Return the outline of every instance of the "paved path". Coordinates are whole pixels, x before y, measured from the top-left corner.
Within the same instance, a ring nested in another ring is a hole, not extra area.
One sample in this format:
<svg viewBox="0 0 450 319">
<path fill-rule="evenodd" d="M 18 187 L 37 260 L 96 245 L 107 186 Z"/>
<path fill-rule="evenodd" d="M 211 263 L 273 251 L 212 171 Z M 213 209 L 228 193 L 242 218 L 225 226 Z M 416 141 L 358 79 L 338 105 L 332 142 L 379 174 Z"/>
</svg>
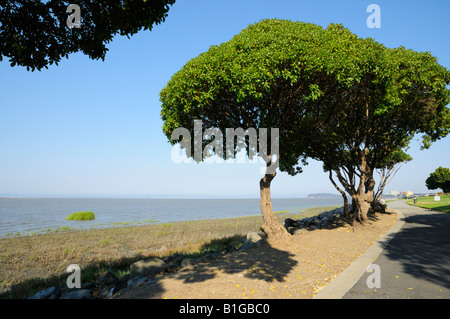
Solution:
<svg viewBox="0 0 450 319">
<path fill-rule="evenodd" d="M 399 213 L 399 220 L 392 230 L 387 234 L 319 293 L 316 298 L 371 299 L 405 299 L 409 298 L 428 299 L 450 299 L 450 214 L 410 206 L 401 201 L 393 201 L 387 205 Z M 368 288 L 368 283 L 377 283 L 373 280 L 378 273 L 380 275 L 379 288 Z M 372 264 L 380 267 L 373 272 L 367 272 L 367 267 Z"/>
</svg>

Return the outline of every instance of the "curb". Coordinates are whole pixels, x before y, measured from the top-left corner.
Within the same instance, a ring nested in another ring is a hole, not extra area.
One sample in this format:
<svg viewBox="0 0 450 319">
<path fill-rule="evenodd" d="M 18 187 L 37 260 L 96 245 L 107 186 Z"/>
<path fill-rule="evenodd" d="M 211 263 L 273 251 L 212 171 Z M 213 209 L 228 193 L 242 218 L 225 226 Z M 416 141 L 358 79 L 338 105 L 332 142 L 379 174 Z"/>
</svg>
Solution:
<svg viewBox="0 0 450 319">
<path fill-rule="evenodd" d="M 405 217 L 399 210 L 392 210 L 398 214 L 398 218 L 396 224 L 376 242 L 371 246 L 359 257 L 318 293 L 312 299 L 342 299 L 345 294 L 350 290 L 363 275 L 366 271 L 368 267 L 381 253 L 384 249 L 400 230 L 405 223 L 404 221 Z"/>
</svg>

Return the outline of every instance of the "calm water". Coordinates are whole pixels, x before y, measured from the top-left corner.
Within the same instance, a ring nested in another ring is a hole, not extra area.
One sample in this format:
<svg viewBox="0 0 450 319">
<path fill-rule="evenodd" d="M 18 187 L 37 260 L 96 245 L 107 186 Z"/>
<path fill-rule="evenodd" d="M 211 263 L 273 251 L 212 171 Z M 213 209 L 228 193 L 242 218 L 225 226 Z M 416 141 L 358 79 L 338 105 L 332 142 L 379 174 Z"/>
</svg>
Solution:
<svg viewBox="0 0 450 319">
<path fill-rule="evenodd" d="M 59 230 L 63 227 L 72 227 L 76 229 L 101 228 L 130 225 L 195 220 L 248 216 L 260 214 L 259 199 L 101 199 L 59 198 L 0 198 L 0 237 L 19 233 L 22 235 L 53 230 Z M 334 205 L 342 206 L 342 198 L 308 198 L 286 199 L 272 199 L 274 211 L 287 210 L 294 212 L 307 208 Z M 96 219 L 92 221 L 67 221 L 66 217 L 77 211 L 91 211 L 95 213 Z"/>
</svg>

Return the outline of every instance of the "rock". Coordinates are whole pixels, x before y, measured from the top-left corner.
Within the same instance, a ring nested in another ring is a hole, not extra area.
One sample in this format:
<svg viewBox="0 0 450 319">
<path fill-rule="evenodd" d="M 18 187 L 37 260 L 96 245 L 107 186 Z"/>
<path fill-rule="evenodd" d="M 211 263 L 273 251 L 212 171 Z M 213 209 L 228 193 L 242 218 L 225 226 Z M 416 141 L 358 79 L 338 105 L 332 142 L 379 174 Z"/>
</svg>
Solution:
<svg viewBox="0 0 450 319">
<path fill-rule="evenodd" d="M 119 294 L 123 293 L 132 288 L 133 287 L 128 287 L 128 283 L 131 279 L 131 278 L 130 274 L 127 274 L 120 277 L 119 280 L 115 286 L 113 292 L 113 294 Z M 135 282 L 131 282 L 132 286 Z M 135 279 L 137 278 L 132 278 Z"/>
<path fill-rule="evenodd" d="M 100 298 L 108 298 L 112 296 L 114 294 L 121 293 L 129 289 L 129 288 L 133 288 L 137 285 L 138 286 L 143 284 L 149 278 L 142 276 L 138 277 L 131 279 L 131 278 L 130 274 L 127 274 L 120 277 L 115 284 L 109 286 L 105 288 L 99 293 L 97 297 Z M 130 280 L 130 286 L 132 287 L 128 287 L 129 283 L 128 283 Z"/>
<path fill-rule="evenodd" d="M 130 267 L 130 272 L 131 278 L 133 278 L 141 275 L 149 277 L 156 275 L 167 270 L 168 266 L 164 261 L 158 258 L 148 258 L 150 259 L 143 260 L 133 263 Z"/>
<path fill-rule="evenodd" d="M 170 267 L 180 267 L 182 261 L 185 257 L 177 253 L 163 259 L 164 262 Z"/>
<path fill-rule="evenodd" d="M 298 229 L 304 228 L 308 228 L 309 230 L 313 230 L 324 227 L 329 223 L 337 220 L 342 217 L 344 209 L 343 205 L 342 207 L 336 208 L 329 211 L 323 212 L 315 216 L 302 218 L 304 219 L 293 221 L 299 226 L 292 228 L 286 228 L 292 234 L 298 232 Z M 285 222 L 285 226 L 290 225 L 296 225 L 287 220 Z M 350 204 L 348 209 L 351 209 Z"/>
<path fill-rule="evenodd" d="M 114 274 L 108 271 L 108 272 L 99 278 L 99 284 L 103 287 L 104 287 L 117 284 L 119 280 Z"/>
<path fill-rule="evenodd" d="M 250 242 L 246 242 L 238 249 L 241 251 L 245 251 L 253 247 L 254 246 L 256 245 Z"/>
<path fill-rule="evenodd" d="M 113 287 L 109 292 L 107 296 L 105 297 L 107 298 L 111 297 L 113 295 L 116 288 L 117 287 Z"/>
<path fill-rule="evenodd" d="M 81 283 L 81 289 L 92 289 L 100 284 L 99 283 L 98 281 L 92 281 L 94 282 L 89 282 Z M 69 290 L 72 291 L 74 290 Z"/>
<path fill-rule="evenodd" d="M 141 286 L 145 284 L 149 279 L 148 277 L 144 276 L 136 276 L 138 277 L 131 278 L 127 283 L 127 288 L 133 288 Z"/>
<path fill-rule="evenodd" d="M 295 221 L 289 218 L 287 218 L 284 223 L 284 226 L 289 233 L 292 234 L 297 230 L 303 227 L 303 223 L 300 221 Z"/>
<path fill-rule="evenodd" d="M 96 297 L 99 298 L 109 298 L 112 294 L 112 293 L 115 289 L 115 285 L 111 285 L 109 286 L 104 288 L 100 291 Z"/>
<path fill-rule="evenodd" d="M 309 217 L 305 217 L 305 218 L 301 220 L 297 220 L 298 224 L 303 225 L 303 227 L 305 227 L 309 226 L 309 225 L 311 222 L 311 218 Z"/>
<path fill-rule="evenodd" d="M 238 249 L 241 251 L 245 251 L 251 248 L 252 248 L 260 243 L 262 239 L 260 235 L 258 233 L 254 232 L 249 232 L 243 245 Z"/>
<path fill-rule="evenodd" d="M 284 223 L 284 227 L 287 228 L 294 227 L 298 227 L 300 226 L 298 222 L 291 219 L 292 218 L 287 218 Z"/>
<path fill-rule="evenodd" d="M 247 234 L 246 241 L 254 244 L 259 244 L 259 243 L 262 239 L 260 235 L 258 233 L 254 232 L 248 232 Z"/>
<path fill-rule="evenodd" d="M 116 285 L 116 287 L 115 291 L 118 291 L 124 288 L 126 288 L 131 277 L 130 274 L 126 274 L 126 275 L 121 276 L 118 281 Z"/>
<path fill-rule="evenodd" d="M 180 266 L 183 267 L 187 267 L 192 266 L 199 263 L 200 262 L 200 258 L 184 258 L 182 261 Z"/>
<path fill-rule="evenodd" d="M 385 213 L 386 211 L 387 204 L 386 206 L 386 204 L 382 204 L 379 200 L 379 202 L 373 202 L 371 206 L 374 212 Z"/>
<path fill-rule="evenodd" d="M 324 213 L 320 213 L 317 217 L 317 219 L 321 219 L 326 218 L 329 216 L 330 212 L 322 212 Z"/>
<path fill-rule="evenodd" d="M 60 291 L 57 287 L 49 287 L 49 288 L 42 290 L 31 296 L 26 299 L 57 299 L 59 296 L 61 292 Z"/>
<path fill-rule="evenodd" d="M 58 299 L 88 299 L 92 298 L 92 290 L 90 289 L 81 289 L 73 291 L 64 294 Z"/>
<path fill-rule="evenodd" d="M 97 294 L 97 298 L 108 298 L 112 296 L 112 295 L 122 291 L 128 288 L 128 282 L 130 279 L 130 274 L 126 274 L 118 278 L 116 276 L 112 277 L 108 274 L 107 278 L 110 278 L 110 285 L 109 285 L 102 289 L 98 295 Z M 137 284 L 138 285 L 141 283 L 139 278 L 139 280 L 130 283 L 133 285 Z M 106 276 L 107 274 L 103 275 Z M 149 278 L 144 277 L 147 279 Z"/>
<path fill-rule="evenodd" d="M 219 257 L 219 253 L 214 251 L 209 251 L 201 257 L 199 258 L 201 262 L 204 262 L 213 260 Z"/>
</svg>

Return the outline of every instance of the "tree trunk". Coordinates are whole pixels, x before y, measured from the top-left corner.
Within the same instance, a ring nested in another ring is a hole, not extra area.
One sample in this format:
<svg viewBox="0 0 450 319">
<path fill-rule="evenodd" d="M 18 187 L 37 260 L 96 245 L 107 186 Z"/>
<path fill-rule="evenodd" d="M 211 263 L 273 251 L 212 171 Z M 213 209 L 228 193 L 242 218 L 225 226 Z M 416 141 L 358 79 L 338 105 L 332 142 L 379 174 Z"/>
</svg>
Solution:
<svg viewBox="0 0 450 319">
<path fill-rule="evenodd" d="M 336 189 L 340 192 L 343 198 L 344 202 L 344 217 L 348 217 L 349 216 L 348 203 L 348 199 L 345 192 L 339 188 L 333 179 L 332 175 L 332 171 L 330 168 L 329 173 L 329 178 L 332 183 Z"/>
<path fill-rule="evenodd" d="M 355 200 L 357 204 L 357 207 L 356 220 L 362 224 L 366 224 L 368 219 L 368 213 L 370 208 L 370 204 L 364 199 L 364 194 L 359 194 L 357 193 Z"/>
<path fill-rule="evenodd" d="M 342 175 L 340 171 L 341 170 L 336 170 L 336 173 L 338 178 L 340 182 L 344 187 L 348 194 L 351 196 L 352 200 L 352 204 L 351 211 L 348 217 L 352 217 L 356 219 L 357 210 L 358 204 L 357 206 L 356 196 L 356 192 L 352 173 L 348 174 L 347 173 L 348 180 L 345 179 Z"/>
<path fill-rule="evenodd" d="M 375 181 L 372 175 L 366 180 L 365 185 L 365 200 L 370 204 L 374 201 L 374 197 Z"/>
<path fill-rule="evenodd" d="M 287 232 L 286 228 L 279 223 L 277 218 L 274 213 L 271 202 L 270 187 L 271 182 L 277 173 L 267 174 L 260 180 L 260 206 L 263 217 L 264 223 L 261 228 L 268 237 L 268 241 L 286 241 L 290 239 L 291 235 Z"/>
<path fill-rule="evenodd" d="M 352 216 L 356 216 L 357 210 L 357 206 L 358 206 L 356 201 L 352 196 L 352 202 L 351 206 L 352 204 L 351 214 Z"/>
<path fill-rule="evenodd" d="M 360 169 L 361 167 L 361 173 L 360 180 L 356 194 L 355 199 L 358 205 L 358 209 L 356 217 L 357 221 L 363 224 L 367 223 L 368 217 L 367 217 L 370 205 L 365 199 L 365 188 L 366 180 L 368 177 L 368 171 L 367 173 L 368 168 L 366 156 L 367 156 L 367 148 L 366 148 L 360 152 L 359 157 L 360 155 L 361 164 Z"/>
</svg>

